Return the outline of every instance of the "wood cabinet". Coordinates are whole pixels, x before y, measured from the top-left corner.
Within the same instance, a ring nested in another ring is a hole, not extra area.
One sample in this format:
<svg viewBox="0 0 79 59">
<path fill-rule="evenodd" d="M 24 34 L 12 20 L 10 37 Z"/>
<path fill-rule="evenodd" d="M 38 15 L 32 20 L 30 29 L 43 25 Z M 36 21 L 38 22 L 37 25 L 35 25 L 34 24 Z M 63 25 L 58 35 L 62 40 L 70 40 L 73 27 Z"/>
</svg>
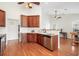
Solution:
<svg viewBox="0 0 79 59">
<path fill-rule="evenodd" d="M 37 34 L 37 43 L 41 44 L 40 43 L 40 41 L 41 37 L 40 34 Z"/>
<path fill-rule="evenodd" d="M 58 35 L 56 35 L 52 37 L 52 39 L 53 45 L 52 45 L 54 50 L 58 49 Z"/>
<path fill-rule="evenodd" d="M 51 36 L 42 34 L 34 33 L 23 33 L 22 36 L 22 41 L 23 43 L 30 42 L 36 42 L 41 45 L 49 49 L 50 50 L 57 50 L 58 48 L 58 35 Z"/>
<path fill-rule="evenodd" d="M 39 27 L 39 16 L 33 16 L 33 27 Z"/>
<path fill-rule="evenodd" d="M 54 50 L 58 49 L 58 35 L 51 36 L 47 35 L 39 34 L 37 36 L 37 43 L 38 43 L 43 46 L 49 49 L 50 50 Z"/>
<path fill-rule="evenodd" d="M 28 25 L 27 23 L 28 27 L 33 27 L 33 21 L 34 21 L 32 16 L 28 16 L 28 23 L 27 21 Z"/>
<path fill-rule="evenodd" d="M 42 34 L 38 34 L 37 37 L 37 43 L 42 44 L 40 45 L 44 45 L 44 36 Z"/>
<path fill-rule="evenodd" d="M 28 25 L 27 26 L 28 22 L 28 17 L 24 15 L 21 15 L 21 26 L 23 27 L 27 27 Z"/>
<path fill-rule="evenodd" d="M 27 38 L 26 33 L 21 33 L 21 41 L 22 43 L 26 43 L 27 42 Z"/>
<path fill-rule="evenodd" d="M 40 44 L 43 45 L 44 45 L 44 37 L 41 33 L 40 38 Z"/>
<path fill-rule="evenodd" d="M 26 38 L 27 36 L 27 42 L 37 42 L 37 34 L 35 33 L 27 33 Z"/>
<path fill-rule="evenodd" d="M 5 11 L 1 10 L 0 11 L 0 27 L 4 27 L 5 25 Z"/>
<path fill-rule="evenodd" d="M 33 42 L 37 42 L 37 33 L 22 33 L 21 36 L 21 41 L 22 43 Z"/>
<path fill-rule="evenodd" d="M 47 49 L 54 50 L 50 47 L 52 46 L 51 40 L 51 36 L 45 35 L 44 36 L 44 47 L 49 48 Z"/>
<path fill-rule="evenodd" d="M 26 16 L 22 15 L 21 16 L 21 26 L 24 27 L 39 27 L 39 15 Z"/>
</svg>

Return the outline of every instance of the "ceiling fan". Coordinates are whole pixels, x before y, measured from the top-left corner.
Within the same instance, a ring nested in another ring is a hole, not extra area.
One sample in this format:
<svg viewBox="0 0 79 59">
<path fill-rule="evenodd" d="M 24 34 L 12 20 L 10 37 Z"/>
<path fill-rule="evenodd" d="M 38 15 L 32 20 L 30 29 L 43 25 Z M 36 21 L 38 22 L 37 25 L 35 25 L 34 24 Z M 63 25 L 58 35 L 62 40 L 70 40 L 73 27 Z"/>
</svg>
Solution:
<svg viewBox="0 0 79 59">
<path fill-rule="evenodd" d="M 55 14 L 53 18 L 58 19 L 62 18 L 62 17 L 58 15 L 58 11 L 56 9 L 55 12 L 54 10 Z"/>
<path fill-rule="evenodd" d="M 27 3 L 27 7 L 32 8 L 32 4 L 39 5 L 40 5 L 40 2 L 18 2 L 18 4 L 21 4 L 19 5 L 26 3 Z"/>
</svg>

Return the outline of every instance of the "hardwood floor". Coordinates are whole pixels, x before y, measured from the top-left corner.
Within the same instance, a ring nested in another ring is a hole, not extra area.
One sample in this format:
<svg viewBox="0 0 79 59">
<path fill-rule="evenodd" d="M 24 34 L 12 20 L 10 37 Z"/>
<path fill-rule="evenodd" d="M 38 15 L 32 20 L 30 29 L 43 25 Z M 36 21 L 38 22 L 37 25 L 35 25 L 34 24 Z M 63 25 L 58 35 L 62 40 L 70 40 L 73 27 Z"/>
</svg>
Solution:
<svg viewBox="0 0 79 59">
<path fill-rule="evenodd" d="M 78 56 L 79 54 L 79 44 L 78 44 L 74 46 L 72 44 L 70 39 L 64 40 L 65 39 L 61 39 L 61 48 L 58 50 L 51 51 L 40 45 L 36 43 L 26 43 L 22 44 L 17 42 L 19 41 L 13 40 L 14 41 L 9 41 L 7 46 L 5 50 L 3 55 L 6 56 Z"/>
<path fill-rule="evenodd" d="M 66 55 L 69 56 L 67 55 L 72 56 L 78 56 L 79 54 L 79 44 L 75 44 L 74 46 L 71 39 L 67 39 L 67 40 L 62 39 L 61 42 L 61 49 L 60 50 L 67 53 L 68 54 L 64 54 Z"/>
</svg>

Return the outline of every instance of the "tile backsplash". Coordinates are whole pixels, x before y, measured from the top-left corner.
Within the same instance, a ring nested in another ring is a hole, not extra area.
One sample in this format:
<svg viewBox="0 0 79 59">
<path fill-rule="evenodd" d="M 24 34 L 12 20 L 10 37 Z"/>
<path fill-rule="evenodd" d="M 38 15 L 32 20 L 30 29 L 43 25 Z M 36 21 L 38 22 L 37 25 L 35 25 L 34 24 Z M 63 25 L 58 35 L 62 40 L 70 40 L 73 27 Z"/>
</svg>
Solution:
<svg viewBox="0 0 79 59">
<path fill-rule="evenodd" d="M 27 33 L 34 32 L 38 33 L 39 32 L 39 28 L 21 28 L 20 31 L 22 33 Z"/>
</svg>

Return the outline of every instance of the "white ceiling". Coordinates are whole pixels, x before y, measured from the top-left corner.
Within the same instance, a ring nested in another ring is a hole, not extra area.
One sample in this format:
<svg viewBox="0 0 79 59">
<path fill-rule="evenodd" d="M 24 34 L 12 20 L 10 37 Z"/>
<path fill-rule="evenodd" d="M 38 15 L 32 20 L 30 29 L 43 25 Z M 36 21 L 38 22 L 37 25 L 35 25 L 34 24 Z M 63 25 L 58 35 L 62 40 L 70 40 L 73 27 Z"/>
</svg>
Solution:
<svg viewBox="0 0 79 59">
<path fill-rule="evenodd" d="M 79 9 L 79 2 L 44 2 L 43 5 L 47 7 L 53 7 L 59 9 L 63 8 L 67 8 L 74 9 L 74 8 Z"/>
<path fill-rule="evenodd" d="M 75 13 L 79 13 L 79 2 L 42 2 L 41 5 L 43 8 L 43 10 L 46 9 L 44 10 L 50 14 L 54 14 L 54 10 L 58 10 L 59 15 L 60 14 L 65 13 L 63 14 Z"/>
</svg>

